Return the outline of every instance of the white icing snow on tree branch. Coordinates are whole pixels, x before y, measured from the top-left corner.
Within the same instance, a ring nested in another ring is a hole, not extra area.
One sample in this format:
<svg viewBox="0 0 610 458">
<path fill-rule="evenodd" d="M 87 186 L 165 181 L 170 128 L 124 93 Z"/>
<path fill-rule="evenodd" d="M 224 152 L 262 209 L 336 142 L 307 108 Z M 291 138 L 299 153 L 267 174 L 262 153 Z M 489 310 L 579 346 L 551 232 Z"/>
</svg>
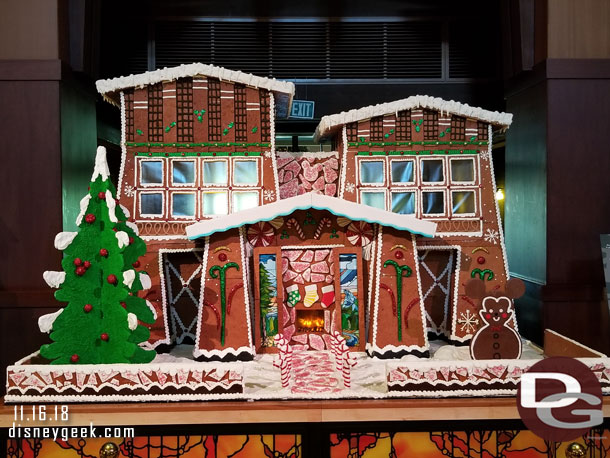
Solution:
<svg viewBox="0 0 610 458">
<path fill-rule="evenodd" d="M 107 162 L 106 155 L 106 149 L 102 146 L 98 146 L 96 155 L 94 171 L 92 175 L 91 181 L 94 182 L 98 176 L 101 176 L 102 180 L 107 181 L 110 174 L 109 169 Z"/>
<path fill-rule="evenodd" d="M 65 281 L 66 273 L 62 271 L 63 272 L 55 271 L 45 271 L 43 274 L 43 278 L 48 285 L 52 288 L 58 288 Z"/>
<path fill-rule="evenodd" d="M 133 331 L 134 330 L 137 328 L 138 324 L 138 320 L 136 315 L 132 313 L 128 313 L 127 317 L 128 325 L 129 329 Z"/>
<path fill-rule="evenodd" d="M 116 215 L 116 202 L 111 193 L 110 190 L 106 190 L 105 197 L 106 203 L 108 207 L 109 214 L 109 218 L 112 222 L 117 223 L 118 219 Z"/>
<path fill-rule="evenodd" d="M 80 204 L 80 212 L 76 220 L 76 225 L 79 227 L 85 214 L 87 210 L 89 202 L 91 198 L 91 194 L 87 194 L 81 199 Z"/>
<path fill-rule="evenodd" d="M 66 249 L 72 242 L 78 233 L 79 232 L 61 232 L 56 235 L 54 243 L 55 248 L 62 251 Z"/>
<path fill-rule="evenodd" d="M 145 273 L 141 272 L 140 273 L 140 281 L 142 285 L 142 290 L 147 290 L 151 288 L 152 284 L 150 277 Z"/>
<path fill-rule="evenodd" d="M 129 270 L 124 272 L 123 275 L 123 283 L 130 289 L 135 279 L 135 271 L 131 269 Z"/>
<path fill-rule="evenodd" d="M 63 308 L 53 313 L 42 315 L 38 320 L 38 324 L 39 328 L 42 333 L 51 333 L 53 326 L 53 324 L 58 316 L 62 313 L 64 309 Z"/>
<path fill-rule="evenodd" d="M 117 231 L 115 235 L 118 241 L 119 248 L 123 248 L 129 244 L 129 237 L 127 233 L 123 231 Z"/>
</svg>

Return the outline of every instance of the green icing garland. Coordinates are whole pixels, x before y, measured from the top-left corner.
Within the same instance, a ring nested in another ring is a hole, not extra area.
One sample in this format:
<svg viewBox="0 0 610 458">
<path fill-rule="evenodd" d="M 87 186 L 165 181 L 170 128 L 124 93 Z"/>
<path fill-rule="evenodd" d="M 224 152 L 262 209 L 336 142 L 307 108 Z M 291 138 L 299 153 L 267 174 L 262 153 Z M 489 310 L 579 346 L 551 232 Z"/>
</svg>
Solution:
<svg viewBox="0 0 610 458">
<path fill-rule="evenodd" d="M 215 265 L 210 268 L 209 273 L 212 278 L 216 278 L 220 277 L 220 289 L 221 311 L 221 345 L 225 346 L 224 345 L 225 339 L 225 334 L 226 306 L 226 279 L 225 274 L 226 270 L 232 267 L 239 271 L 239 267 L 237 263 L 233 262 L 228 262 L 222 267 Z"/>
<path fill-rule="evenodd" d="M 391 264 L 395 269 L 396 274 L 397 300 L 397 309 L 398 331 L 398 340 L 402 342 L 402 330 L 401 313 L 402 291 L 402 277 L 408 277 L 412 274 L 412 270 L 408 265 L 404 265 L 400 266 L 396 261 L 392 260 L 386 260 L 383 265 L 384 268 Z"/>
</svg>

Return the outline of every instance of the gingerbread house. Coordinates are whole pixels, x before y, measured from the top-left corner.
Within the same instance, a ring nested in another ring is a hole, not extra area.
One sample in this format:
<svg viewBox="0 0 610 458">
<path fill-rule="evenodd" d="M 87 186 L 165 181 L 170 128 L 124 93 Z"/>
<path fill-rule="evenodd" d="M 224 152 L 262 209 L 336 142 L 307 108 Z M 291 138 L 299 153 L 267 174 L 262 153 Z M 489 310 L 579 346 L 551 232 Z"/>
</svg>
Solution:
<svg viewBox="0 0 610 458">
<path fill-rule="evenodd" d="M 296 349 L 327 349 L 332 332 L 341 332 L 352 350 L 366 350 L 371 356 L 388 357 L 428 354 L 428 333 L 466 343 L 478 328 L 477 309 L 464 291 L 466 280 L 481 277 L 491 290 L 507 281 L 506 260 L 496 201 L 491 150 L 493 127 L 508 128 L 512 115 L 490 112 L 458 103 L 420 96 L 324 117 L 316 130 L 316 138 L 331 138 L 336 151 L 316 153 L 276 153 L 274 139 L 276 113 L 289 111 L 294 85 L 201 64 L 190 65 L 98 82 L 98 91 L 121 108 L 123 157 L 117 195 L 149 246 L 143 268 L 154 282 L 146 297 L 154 306 L 158 316 L 151 328 L 150 347 L 193 341 L 196 359 L 251 359 L 256 353 L 275 352 L 274 338 L 281 333 Z"/>
</svg>

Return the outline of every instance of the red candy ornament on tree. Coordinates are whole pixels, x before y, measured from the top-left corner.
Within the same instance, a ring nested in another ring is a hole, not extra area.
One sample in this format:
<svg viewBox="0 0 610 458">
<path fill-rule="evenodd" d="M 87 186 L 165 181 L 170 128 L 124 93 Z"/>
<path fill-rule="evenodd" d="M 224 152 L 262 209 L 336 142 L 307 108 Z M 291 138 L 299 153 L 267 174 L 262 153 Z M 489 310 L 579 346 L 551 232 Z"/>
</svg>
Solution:
<svg viewBox="0 0 610 458">
<path fill-rule="evenodd" d="M 105 257 L 109 256 L 107 255 L 109 254 L 107 249 L 103 248 L 99 250 L 99 252 L 100 256 Z"/>
<path fill-rule="evenodd" d="M 105 199 L 106 197 L 104 192 L 100 191 L 98 194 L 98 198 L 101 199 Z"/>
<path fill-rule="evenodd" d="M 116 275 L 112 274 L 111 274 L 107 276 L 107 282 L 111 284 L 115 284 L 117 283 L 117 279 Z"/>
<path fill-rule="evenodd" d="M 82 264 L 82 260 L 79 258 L 75 258 L 73 262 L 75 266 L 80 266 Z"/>
<path fill-rule="evenodd" d="M 132 266 L 135 268 L 139 268 L 141 264 L 140 265 L 140 261 L 134 261 L 136 262 L 132 263 Z"/>
<path fill-rule="evenodd" d="M 83 276 L 86 272 L 86 268 L 83 266 L 78 266 L 75 270 L 75 274 L 78 276 Z"/>
<path fill-rule="evenodd" d="M 71 362 L 73 363 L 77 363 L 79 360 L 79 356 L 77 354 L 73 354 L 70 359 Z"/>
<path fill-rule="evenodd" d="M 102 333 L 100 336 L 101 340 L 106 341 L 110 340 L 109 339 L 109 337 L 107 333 Z"/>
<path fill-rule="evenodd" d="M 96 221 L 96 218 L 94 214 L 90 213 L 85 216 L 85 221 L 90 224 L 91 224 Z"/>
<path fill-rule="evenodd" d="M 91 304 L 86 304 L 83 308 L 83 309 L 85 313 L 89 313 L 92 309 L 93 308 Z"/>
<path fill-rule="evenodd" d="M 90 261 L 84 261 L 83 266 L 86 268 L 84 269 L 88 269 L 91 265 Z"/>
</svg>

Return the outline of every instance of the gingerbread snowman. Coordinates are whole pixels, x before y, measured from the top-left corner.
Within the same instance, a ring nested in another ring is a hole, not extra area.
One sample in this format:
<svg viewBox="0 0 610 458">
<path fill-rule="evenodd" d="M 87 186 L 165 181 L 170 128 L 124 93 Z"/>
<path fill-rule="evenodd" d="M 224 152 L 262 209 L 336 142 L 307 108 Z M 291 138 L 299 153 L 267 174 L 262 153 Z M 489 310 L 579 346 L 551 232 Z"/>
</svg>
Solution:
<svg viewBox="0 0 610 458">
<path fill-rule="evenodd" d="M 517 279 L 508 280 L 503 291 L 499 289 L 491 293 L 487 292 L 484 281 L 479 279 L 473 279 L 466 285 L 466 293 L 471 299 L 481 299 L 481 309 L 479 313 L 483 324 L 479 329 L 470 342 L 470 353 L 473 360 L 493 359 L 518 359 L 521 355 L 521 338 L 512 325 L 514 318 L 513 299 L 520 297 L 525 293 L 525 286 L 521 280 Z"/>
</svg>

